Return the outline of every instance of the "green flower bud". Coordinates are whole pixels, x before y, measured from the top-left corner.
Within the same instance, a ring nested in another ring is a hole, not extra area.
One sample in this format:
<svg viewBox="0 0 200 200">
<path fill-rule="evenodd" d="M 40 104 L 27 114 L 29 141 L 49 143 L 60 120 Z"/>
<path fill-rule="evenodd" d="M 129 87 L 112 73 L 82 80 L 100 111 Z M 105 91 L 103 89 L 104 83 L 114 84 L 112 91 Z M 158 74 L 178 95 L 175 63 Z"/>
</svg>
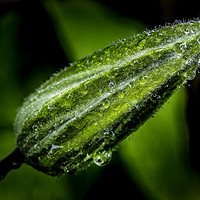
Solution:
<svg viewBox="0 0 200 200">
<path fill-rule="evenodd" d="M 135 131 L 164 104 L 173 93 L 179 88 L 185 84 L 187 80 L 194 78 L 199 64 L 200 54 L 200 21 L 189 21 L 191 22 L 175 24 L 158 29 L 144 32 L 143 33 L 115 43 L 84 58 L 74 63 L 70 66 L 62 70 L 46 82 L 27 98 L 19 111 L 15 121 L 15 129 L 17 141 L 17 147 L 24 158 L 24 162 L 43 172 L 53 176 L 65 173 L 71 174 L 84 169 L 92 163 L 102 166 L 110 161 L 113 149 L 125 138 Z"/>
</svg>

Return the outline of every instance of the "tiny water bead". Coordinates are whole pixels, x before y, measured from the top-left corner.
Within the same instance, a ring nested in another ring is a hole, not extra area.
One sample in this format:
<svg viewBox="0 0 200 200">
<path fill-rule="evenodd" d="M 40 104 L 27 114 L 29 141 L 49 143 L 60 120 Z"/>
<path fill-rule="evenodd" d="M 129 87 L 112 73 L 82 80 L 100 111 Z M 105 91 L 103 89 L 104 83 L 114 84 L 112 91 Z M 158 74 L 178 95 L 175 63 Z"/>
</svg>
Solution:
<svg viewBox="0 0 200 200">
<path fill-rule="evenodd" d="M 110 104 L 110 101 L 109 100 L 105 100 L 103 103 L 103 107 L 106 109 L 109 108 Z"/>
<path fill-rule="evenodd" d="M 102 153 L 98 153 L 94 156 L 93 160 L 96 165 L 101 167 L 107 165 L 110 161 L 112 157 L 112 150 L 107 150 L 109 151 L 104 150 Z"/>
<path fill-rule="evenodd" d="M 52 144 L 51 148 L 49 152 L 49 154 L 53 153 L 54 150 L 57 150 L 63 147 L 61 146 Z"/>
<path fill-rule="evenodd" d="M 143 85 L 147 82 L 148 76 L 147 77 L 146 75 L 142 77 L 140 83 L 142 85 Z"/>
</svg>

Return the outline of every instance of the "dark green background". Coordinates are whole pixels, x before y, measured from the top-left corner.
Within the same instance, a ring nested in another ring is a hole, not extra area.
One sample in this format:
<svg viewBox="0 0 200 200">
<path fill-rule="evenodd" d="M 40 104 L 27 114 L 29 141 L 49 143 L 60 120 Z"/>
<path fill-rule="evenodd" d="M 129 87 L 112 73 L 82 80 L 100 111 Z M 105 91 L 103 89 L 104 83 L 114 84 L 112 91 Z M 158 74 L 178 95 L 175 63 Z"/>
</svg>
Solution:
<svg viewBox="0 0 200 200">
<path fill-rule="evenodd" d="M 15 149 L 15 138 L 13 130 L 13 125 L 17 110 L 24 98 L 51 75 L 71 62 L 95 51 L 115 41 L 140 32 L 147 28 L 151 29 L 159 25 L 163 25 L 167 22 L 172 22 L 176 19 L 187 19 L 200 16 L 200 8 L 197 0 L 150 0 L 130 1 L 126 0 L 120 1 L 105 0 L 99 1 L 86 0 L 56 1 L 51 0 L 47 1 L 12 1 L 0 0 L 0 160 Z M 101 168 L 94 165 L 84 172 L 71 176 L 67 175 L 57 178 L 50 177 L 35 170 L 31 167 L 24 165 L 19 169 L 10 173 L 0 184 L 0 200 L 28 200 L 101 199 L 122 199 L 169 200 L 196 200 L 200 199 L 199 152 L 199 134 L 198 127 L 199 119 L 198 114 L 200 110 L 199 106 L 200 98 L 198 74 L 196 79 L 188 83 L 187 89 L 182 89 L 170 99 L 160 111 L 133 135 L 120 145 L 118 152 L 114 152 L 113 157 L 109 165 Z"/>
</svg>

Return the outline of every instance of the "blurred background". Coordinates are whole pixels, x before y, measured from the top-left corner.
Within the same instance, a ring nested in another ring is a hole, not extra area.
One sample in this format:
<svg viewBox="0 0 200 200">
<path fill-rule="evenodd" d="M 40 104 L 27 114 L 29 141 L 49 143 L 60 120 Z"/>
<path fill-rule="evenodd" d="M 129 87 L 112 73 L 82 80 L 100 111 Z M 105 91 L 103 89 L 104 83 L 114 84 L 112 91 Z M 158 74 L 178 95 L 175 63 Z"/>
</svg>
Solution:
<svg viewBox="0 0 200 200">
<path fill-rule="evenodd" d="M 13 125 L 17 110 L 22 103 L 23 99 L 51 75 L 75 60 L 87 55 L 113 42 L 138 33 L 148 29 L 152 29 L 159 25 L 163 25 L 179 20 L 197 18 L 200 14 L 199 2 L 195 0 L 147 0 L 133 1 L 125 0 L 121 1 L 103 0 L 58 0 L 35 1 L 19 0 L 0 0 L 0 160 L 7 156 L 15 147 L 15 136 L 13 130 Z M 182 89 L 171 98 L 158 113 L 136 132 L 119 146 L 118 152 L 114 152 L 111 162 L 106 166 L 101 168 L 94 165 L 87 170 L 79 174 L 71 176 L 67 175 L 60 177 L 51 177 L 37 171 L 30 166 L 24 165 L 18 170 L 10 172 L 6 178 L 0 184 L 0 200 L 42 200 L 115 199 L 166 200 L 200 200 L 200 168 L 199 155 L 200 151 L 198 126 L 200 120 L 199 114 L 200 91 L 199 74 L 196 78 L 188 83 L 187 87 Z"/>
</svg>

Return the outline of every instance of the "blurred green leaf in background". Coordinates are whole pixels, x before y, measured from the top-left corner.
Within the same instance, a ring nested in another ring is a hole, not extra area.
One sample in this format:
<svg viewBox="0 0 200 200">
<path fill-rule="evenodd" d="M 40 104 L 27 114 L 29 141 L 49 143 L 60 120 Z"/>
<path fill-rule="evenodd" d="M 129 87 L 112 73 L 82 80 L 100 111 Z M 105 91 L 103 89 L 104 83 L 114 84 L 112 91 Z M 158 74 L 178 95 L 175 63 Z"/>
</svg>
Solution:
<svg viewBox="0 0 200 200">
<path fill-rule="evenodd" d="M 1 91 L 0 100 L 0 160 L 9 154 L 15 147 L 14 135 L 12 126 L 17 110 L 24 98 L 52 74 L 75 60 L 87 55 L 111 43 L 142 31 L 148 26 L 162 22 L 154 20 L 153 14 L 148 16 L 142 13 L 141 7 L 132 6 L 132 12 L 130 12 L 132 4 L 128 4 L 126 15 L 113 11 L 111 1 L 106 2 L 88 0 L 84 1 L 59 1 L 48 0 L 31 2 L 21 1 L 0 2 L 0 87 Z M 200 177 L 190 166 L 188 153 L 189 149 L 189 131 L 187 125 L 185 112 L 187 100 L 185 90 L 181 90 L 168 102 L 154 118 L 150 120 L 119 147 L 119 152 L 115 152 L 112 161 L 108 166 L 101 168 L 93 166 L 84 172 L 74 176 L 50 177 L 39 172 L 28 166 L 23 165 L 19 170 L 10 173 L 4 181 L 0 183 L 0 199 L 13 200 L 30 200 L 95 199 L 127 198 L 153 200 L 168 200 L 179 199 L 184 200 L 188 199 L 193 200 L 200 199 Z M 158 5 L 153 1 L 148 1 L 145 10 L 147 14 L 165 5 L 173 5 L 160 0 Z M 163 21 L 167 18 L 167 7 L 163 7 Z M 126 1 L 124 1 L 121 10 L 125 8 Z M 139 5 L 146 4 L 142 0 Z M 162 12 L 159 10 L 158 15 L 160 16 Z M 152 18 L 152 24 L 148 22 Z M 133 17 L 134 13 L 138 15 Z"/>
<path fill-rule="evenodd" d="M 199 176 L 197 177 L 195 172 L 190 167 L 188 161 L 188 129 L 186 124 L 185 109 L 185 95 L 183 89 L 170 99 L 155 117 L 151 119 L 136 132 L 135 135 L 124 143 L 127 143 L 121 146 L 120 153 L 124 167 L 129 171 L 131 177 L 138 182 L 138 183 L 152 199 L 172 200 L 179 199 L 185 200 L 190 199 L 199 199 L 200 193 Z"/>
<path fill-rule="evenodd" d="M 1 139 L 0 152 L 0 158 L 2 159 L 6 154 L 8 152 L 12 151 L 15 147 L 15 142 L 12 125 L 16 114 L 16 109 L 20 102 L 20 90 L 18 84 L 18 75 L 17 77 L 18 72 L 19 62 L 18 41 L 17 34 L 18 30 L 19 18 L 16 13 L 12 12 L 8 12 L 1 16 L 0 21 L 0 87 L 1 91 L 0 100 L 0 135 Z"/>
</svg>

